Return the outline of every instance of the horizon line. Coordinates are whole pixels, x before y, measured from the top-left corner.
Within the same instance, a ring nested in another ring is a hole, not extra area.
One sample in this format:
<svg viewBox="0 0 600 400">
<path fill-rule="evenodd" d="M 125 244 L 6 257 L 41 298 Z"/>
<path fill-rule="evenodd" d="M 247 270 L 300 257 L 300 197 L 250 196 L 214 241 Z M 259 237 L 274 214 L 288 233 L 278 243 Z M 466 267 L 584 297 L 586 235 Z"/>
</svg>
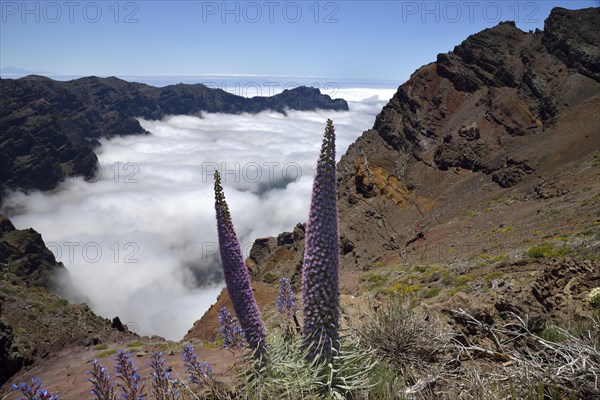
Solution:
<svg viewBox="0 0 600 400">
<path fill-rule="evenodd" d="M 235 73 L 231 74 L 221 73 L 215 73 L 167 74 L 135 74 L 131 73 L 125 74 L 92 74 L 70 73 L 53 73 L 24 70 L 24 72 L 3 72 L 4 69 L 20 69 L 13 67 L 5 67 L 0 69 L 0 76 L 9 76 L 22 77 L 30 75 L 39 75 L 49 77 L 89 77 L 94 76 L 103 78 L 114 77 L 150 77 L 162 78 L 185 77 L 193 78 L 212 77 L 227 78 L 227 77 L 250 78 L 291 78 L 314 79 L 358 80 L 379 81 L 398 81 L 398 79 L 390 78 L 347 77 L 337 76 L 289 75 L 283 75 L 253 74 Z"/>
</svg>

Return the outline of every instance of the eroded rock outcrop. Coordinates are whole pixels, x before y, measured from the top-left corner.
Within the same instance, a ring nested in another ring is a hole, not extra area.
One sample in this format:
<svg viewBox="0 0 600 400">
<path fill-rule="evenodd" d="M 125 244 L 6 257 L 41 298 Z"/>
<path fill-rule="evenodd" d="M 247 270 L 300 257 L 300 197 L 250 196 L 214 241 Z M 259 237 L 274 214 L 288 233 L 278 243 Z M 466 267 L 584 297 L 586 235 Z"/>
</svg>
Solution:
<svg viewBox="0 0 600 400">
<path fill-rule="evenodd" d="M 74 291 L 70 284 L 68 272 L 61 262 L 57 262 L 53 254 L 45 245 L 40 234 L 32 229 L 16 229 L 10 220 L 0 214 L 0 386 L 23 367 L 32 364 L 36 359 L 48 357 L 64 347 L 72 345 L 91 345 L 129 335 L 127 331 L 119 332 L 111 326 L 110 321 L 98 316 L 85 304 L 71 304 L 56 294 L 68 290 L 72 296 Z"/>
<path fill-rule="evenodd" d="M 417 237 L 423 242 L 431 238 L 427 231 L 436 226 L 444 224 L 489 202 L 492 194 L 529 185 L 540 185 L 545 176 L 562 170 L 565 166 L 591 159 L 598 150 L 597 130 L 600 125 L 597 112 L 600 95 L 600 80 L 597 73 L 600 41 L 596 26 L 600 25 L 600 9 L 567 10 L 555 7 L 547 20 L 544 31 L 522 32 L 511 22 L 505 22 L 469 37 L 450 53 L 438 55 L 437 61 L 420 68 L 403 84 L 377 117 L 373 127 L 352 144 L 338 165 L 338 183 L 342 268 L 365 270 L 386 257 L 403 257 Z M 288 276 L 297 267 L 303 246 L 300 242 L 273 247 L 270 256 L 253 261 L 258 275 L 277 261 L 279 269 Z"/>
</svg>

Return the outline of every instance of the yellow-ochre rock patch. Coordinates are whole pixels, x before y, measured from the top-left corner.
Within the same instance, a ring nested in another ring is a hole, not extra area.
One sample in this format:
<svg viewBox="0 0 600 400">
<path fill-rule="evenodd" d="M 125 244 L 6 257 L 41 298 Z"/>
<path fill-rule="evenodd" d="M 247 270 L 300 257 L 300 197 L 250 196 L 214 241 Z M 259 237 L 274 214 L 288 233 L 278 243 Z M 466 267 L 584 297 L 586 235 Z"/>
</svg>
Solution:
<svg viewBox="0 0 600 400">
<path fill-rule="evenodd" d="M 362 158 L 356 158 L 355 163 L 357 170 L 356 174 L 357 186 L 361 187 L 368 193 L 372 193 L 372 195 L 384 195 L 400 208 L 407 209 L 414 205 L 425 211 L 433 209 L 437 203 L 434 199 L 415 195 L 414 191 L 407 189 L 401 180 L 396 176 L 391 174 L 385 169 L 379 166 L 368 165 Z"/>
</svg>

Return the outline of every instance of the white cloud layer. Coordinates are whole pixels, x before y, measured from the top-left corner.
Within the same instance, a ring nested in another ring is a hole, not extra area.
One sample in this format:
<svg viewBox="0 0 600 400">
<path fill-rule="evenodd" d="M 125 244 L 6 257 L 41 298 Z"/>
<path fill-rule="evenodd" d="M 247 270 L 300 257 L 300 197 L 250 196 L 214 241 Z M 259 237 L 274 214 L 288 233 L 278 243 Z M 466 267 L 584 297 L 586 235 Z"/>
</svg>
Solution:
<svg viewBox="0 0 600 400">
<path fill-rule="evenodd" d="M 215 220 L 212 173 L 216 167 L 222 172 L 225 193 L 239 238 L 247 254 L 254 239 L 292 229 L 295 224 L 307 219 L 312 181 L 312 167 L 317 159 L 326 119 L 333 118 L 337 135 L 338 159 L 361 133 L 372 126 L 376 115 L 395 90 L 341 89 L 336 96 L 350 100 L 350 112 L 315 111 L 311 112 L 288 111 L 287 116 L 271 112 L 249 115 L 206 114 L 201 117 L 173 116 L 160 121 L 139 121 L 152 135 L 122 137 L 103 141 L 99 156 L 102 174 L 95 182 L 86 182 L 79 178 L 70 179 L 52 193 L 12 194 L 7 198 L 3 212 L 9 215 L 18 229 L 32 227 L 41 233 L 47 245 L 68 269 L 76 287 L 85 295 L 94 311 L 106 317 L 118 316 L 144 335 L 157 335 L 179 341 L 191 326 L 212 304 L 221 288 Z"/>
</svg>

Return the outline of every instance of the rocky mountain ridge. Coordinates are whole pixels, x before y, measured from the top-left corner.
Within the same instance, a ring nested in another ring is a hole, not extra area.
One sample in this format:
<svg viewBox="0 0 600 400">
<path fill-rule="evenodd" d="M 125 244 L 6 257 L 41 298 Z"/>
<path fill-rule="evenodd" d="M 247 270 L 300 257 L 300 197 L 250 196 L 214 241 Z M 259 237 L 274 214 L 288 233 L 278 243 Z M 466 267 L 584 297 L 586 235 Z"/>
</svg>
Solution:
<svg viewBox="0 0 600 400">
<path fill-rule="evenodd" d="M 471 36 L 449 53 L 437 55 L 437 61 L 419 69 L 403 84 L 377 117 L 374 126 L 353 143 L 338 164 L 338 181 L 342 268 L 353 270 L 368 270 L 388 259 L 406 259 L 417 251 L 448 255 L 452 248 L 462 248 L 463 255 L 489 252 L 494 246 L 509 247 L 509 243 L 481 244 L 482 227 L 477 224 L 521 225 L 522 231 L 536 224 L 550 196 L 538 196 L 550 186 L 559 193 L 550 197 L 559 197 L 567 192 L 566 186 L 591 185 L 595 194 L 598 190 L 593 159 L 600 151 L 600 118 L 597 112 L 600 106 L 600 34 L 594 27 L 600 25 L 600 8 L 569 10 L 555 7 L 546 21 L 544 31 L 523 32 L 509 21 Z M 300 225 L 293 232 L 255 241 L 248 263 L 256 277 L 298 274 L 303 251 L 303 231 Z M 464 222 L 465 215 L 485 213 L 486 205 L 508 197 L 520 207 L 480 217 L 471 222 Z M 452 237 L 446 226 L 459 220 L 471 227 Z M 545 223 L 560 230 L 559 218 Z M 577 209 L 587 212 L 590 220 L 595 219 L 592 208 Z M 536 215 L 525 213 L 535 209 Z"/>
<path fill-rule="evenodd" d="M 284 113 L 286 109 L 305 110 L 323 109 L 338 110 L 348 110 L 348 103 L 342 99 L 332 99 L 315 88 L 303 87 L 286 90 L 274 96 L 246 98 L 200 84 L 177 84 L 159 88 L 139 83 L 128 82 L 114 77 L 105 78 L 89 77 L 66 81 L 57 81 L 41 76 L 33 75 L 18 79 L 0 79 L 0 151 L 2 155 L 0 162 L 0 202 L 3 189 L 20 190 L 40 189 L 47 190 L 53 189 L 64 177 L 80 175 L 90 179 L 96 174 L 97 158 L 92 149 L 99 144 L 98 139 L 121 135 L 147 134 L 136 118 L 156 120 L 169 115 L 199 115 L 203 112 L 242 113 L 255 113 L 268 110 Z"/>
<path fill-rule="evenodd" d="M 355 318 L 356 326 L 370 319 L 373 310 L 383 306 L 393 297 L 413 300 L 415 309 L 426 310 L 461 332 L 455 339 L 495 350 L 493 339 L 484 332 L 494 326 L 508 326 L 521 317 L 538 338 L 559 326 L 595 323 L 597 315 L 586 299 L 592 288 L 600 286 L 600 84 L 597 73 L 600 62 L 600 36 L 594 27 L 600 24 L 600 8 L 580 10 L 554 9 L 546 22 L 545 31 L 522 32 L 512 23 L 504 23 L 469 37 L 451 53 L 439 55 L 436 61 L 417 70 L 378 115 L 373 129 L 366 131 L 349 149 L 338 164 L 338 184 L 341 266 L 340 275 L 341 313 L 344 318 Z M 274 308 L 279 277 L 290 277 L 297 293 L 301 292 L 301 271 L 306 225 L 300 222 L 289 232 L 255 240 L 247 261 L 257 298 L 266 319 L 276 314 Z M 217 324 L 217 308 L 231 303 L 224 289 L 215 305 L 187 332 L 186 339 L 212 340 Z M 600 394 L 598 388 L 580 381 L 576 398 L 597 398 Z M 472 320 L 462 318 L 455 310 L 464 310 L 485 323 L 479 335 Z"/>
<path fill-rule="evenodd" d="M 373 127 L 351 145 L 338 164 L 338 186 L 342 280 L 342 292 L 356 293 L 357 276 L 386 267 L 404 269 L 413 264 L 434 266 L 438 264 L 479 265 L 506 263 L 536 245 L 546 246 L 549 238 L 576 235 L 594 228 L 600 221 L 597 211 L 600 199 L 598 180 L 600 161 L 600 81 L 596 73 L 600 65 L 600 35 L 592 28 L 600 23 L 600 9 L 569 10 L 555 7 L 546 21 L 545 31 L 522 32 L 510 21 L 470 36 L 450 53 L 437 55 L 437 61 L 419 69 L 403 84 L 377 117 Z M 283 276 L 290 277 L 299 290 L 304 249 L 305 223 L 298 223 L 292 231 L 255 240 L 246 263 L 262 295 Z M 210 310 L 188 333 L 187 338 L 207 338 L 207 332 L 198 328 L 215 325 L 216 311 Z M 225 289 L 219 299 L 219 304 L 227 304 L 229 300 Z M 424 288 L 435 288 L 436 282 L 425 282 Z M 406 287 L 422 285 L 409 279 Z"/>
</svg>

